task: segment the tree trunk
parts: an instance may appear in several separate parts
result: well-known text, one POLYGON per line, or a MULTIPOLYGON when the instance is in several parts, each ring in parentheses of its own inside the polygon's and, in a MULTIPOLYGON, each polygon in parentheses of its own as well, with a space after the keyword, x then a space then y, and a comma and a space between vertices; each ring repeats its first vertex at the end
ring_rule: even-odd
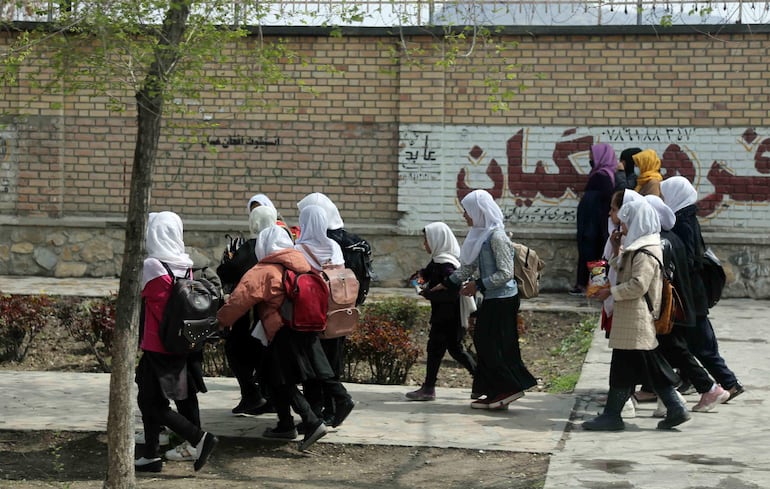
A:
POLYGON ((140 283, 152 180, 161 128, 165 83, 175 68, 178 58, 178 47, 186 27, 190 6, 190 0, 172 1, 164 20, 163 29, 159 34, 155 61, 150 68, 142 88, 137 94, 137 137, 133 163, 124 252, 116 310, 116 324, 112 354, 107 432, 108 446, 108 468, 104 487, 110 489, 135 489, 134 452, 134 403, 132 392, 138 340, 137 329, 140 307, 140 283))

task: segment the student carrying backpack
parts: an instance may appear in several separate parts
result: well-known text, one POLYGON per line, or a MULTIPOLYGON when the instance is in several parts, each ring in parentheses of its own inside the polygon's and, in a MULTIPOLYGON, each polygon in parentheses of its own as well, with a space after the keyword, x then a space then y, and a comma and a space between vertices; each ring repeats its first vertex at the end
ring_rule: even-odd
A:
POLYGON ((325 194, 317 192, 307 195, 296 205, 301 213, 306 206, 315 205, 320 207, 326 212, 327 220, 327 227, 326 236, 336 242, 342 250, 345 267, 350 269, 354 272, 359 283, 359 290, 356 301, 357 306, 364 303, 369 291, 371 280, 375 277, 372 265, 372 252, 370 244, 364 239, 344 229, 344 224, 337 207, 325 194))
POLYGON ((162 341, 161 323, 166 323, 166 327, 177 327, 184 332, 184 322, 202 318, 207 324, 209 311, 216 313, 217 301, 213 299, 214 293, 201 280, 195 281, 192 277, 192 261, 185 251, 182 220, 174 212, 149 213, 146 244, 148 258, 144 261, 142 273, 143 328, 140 346, 142 353, 137 366, 135 379, 138 387, 137 401, 144 427, 145 443, 137 452, 140 457, 134 461, 136 472, 161 472, 163 465, 159 445, 160 427, 165 426, 184 439, 184 444, 167 452, 180 453, 185 450, 188 455, 182 459, 193 462, 195 472, 202 468, 218 441, 217 437, 201 429, 201 418, 196 393, 206 391, 201 365, 202 354, 190 350, 190 344, 201 345, 206 333, 183 341, 179 352, 162 341), (176 410, 171 409, 169 400, 174 402, 176 410), (176 307, 175 301, 179 302, 185 307, 176 307), (188 313, 195 313, 195 317, 189 317, 188 313))
POLYGON ((359 285, 357 296, 355 303, 356 306, 362 305, 365 301, 367 297, 373 275, 372 266, 372 254, 370 245, 367 241, 352 233, 341 228, 327 231, 327 236, 339 244, 342 250, 345 263, 345 268, 351 269, 355 275, 359 285))
POLYGON ((202 350, 206 340, 217 331, 216 322, 216 315, 222 301, 221 290, 208 279, 201 276, 194 278, 193 269, 189 269, 186 277, 176 277, 167 263, 161 262, 173 282, 168 300, 166 304, 159 332, 162 343, 169 352, 181 354, 202 350))

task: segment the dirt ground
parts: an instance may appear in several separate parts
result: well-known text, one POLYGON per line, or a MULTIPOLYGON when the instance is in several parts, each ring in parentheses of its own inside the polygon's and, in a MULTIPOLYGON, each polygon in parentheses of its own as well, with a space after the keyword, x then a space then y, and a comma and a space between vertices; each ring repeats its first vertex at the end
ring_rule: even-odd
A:
MULTIPOLYGON (((161 487, 165 489, 212 488, 290 488, 303 489, 330 487, 373 489, 426 488, 485 488, 530 489, 543 487, 549 460, 548 454, 515 453, 494 451, 363 445, 317 444, 307 453, 297 452, 295 443, 259 439, 221 438, 220 444, 203 470, 195 474, 190 462, 167 462, 161 474, 137 474, 137 488, 161 487)), ((107 457, 106 435, 102 433, 36 432, 0 431, 0 488, 28 489, 49 488, 81 489, 102 487, 106 471, 107 457)), ((529 368, 540 381, 539 390, 552 390, 560 378, 578 374, 584 358, 574 334, 585 316, 573 313, 523 312, 527 331, 521 337, 522 355, 529 368)), ((96 363, 84 346, 73 342, 64 333, 44 331, 34 344, 26 360, 21 364, 0 364, 0 370, 40 370, 99 371, 96 363)), ((440 371, 438 387, 470 387, 470 375, 447 355, 440 371)), ((418 386, 426 368, 424 354, 411 371, 408 382, 418 386)), ((414 338, 423 345, 427 338, 426 332, 417 330, 414 338)))

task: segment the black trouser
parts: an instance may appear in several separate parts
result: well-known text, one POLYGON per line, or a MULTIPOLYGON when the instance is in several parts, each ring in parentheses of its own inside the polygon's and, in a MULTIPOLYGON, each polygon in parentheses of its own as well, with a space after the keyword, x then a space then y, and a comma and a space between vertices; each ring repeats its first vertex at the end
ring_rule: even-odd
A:
POLYGON ((436 383, 438 372, 445 353, 449 352, 450 356, 468 370, 471 375, 475 375, 476 366, 476 362, 461 342, 465 332, 463 328, 457 325, 449 323, 438 323, 431 326, 427 348, 427 356, 426 375, 424 383, 425 387, 434 388, 436 383))
MULTIPOLYGON (((686 328, 679 326, 674 326, 670 334, 657 336, 660 352, 673 368, 678 368, 682 379, 686 379, 694 386, 698 393, 702 394, 709 391, 713 385, 714 381, 688 348, 685 336, 686 328)), ((644 385, 643 390, 648 392, 652 390, 651 386, 644 385)))
POLYGON ((180 400, 175 400, 178 412, 171 409, 170 402, 165 396, 161 388, 158 378, 146 362, 142 362, 143 358, 140 362, 137 374, 138 393, 137 402, 142 415, 145 437, 145 441, 142 456, 149 459, 156 458, 160 456, 159 437, 163 425, 167 427, 194 446, 199 442, 203 435, 200 425, 200 414, 197 395, 192 382, 188 382, 188 394, 186 399, 180 400))
MULTIPOLYGON (((303 382, 303 392, 312 409, 317 416, 321 417, 323 413, 323 407, 329 407, 326 403, 327 396, 333 410, 337 404, 349 400, 351 397, 346 389, 338 379, 332 378, 327 379, 316 379, 303 382)), ((326 412, 327 416, 332 415, 334 411, 330 412, 326 412)))
POLYGON ((689 347, 693 354, 714 379, 718 383, 725 389, 729 389, 735 386, 738 382, 734 372, 728 368, 724 359, 719 352, 718 341, 715 335, 712 324, 707 316, 698 316, 696 319, 696 328, 687 328, 686 335, 686 339, 689 347))
POLYGON ((294 425, 293 418, 291 414, 291 407, 300 416, 305 426, 314 426, 318 421, 318 417, 303 394, 299 390, 296 385, 289 384, 278 386, 272 386, 273 401, 278 417, 278 429, 285 430, 291 429, 294 425))
POLYGON ((241 393, 241 397, 245 399, 259 399, 262 395, 257 382, 262 366, 264 348, 258 340, 251 336, 251 329, 247 316, 236 321, 225 341, 225 352, 228 363, 238 383, 241 393))
MULTIPOLYGON (((332 379, 339 382, 344 368, 344 346, 346 337, 341 337, 330 339, 321 339, 320 343, 334 375, 332 379)), ((321 384, 323 409, 327 416, 331 416, 335 411, 335 397, 329 389, 324 389, 321 384)), ((319 394, 315 391, 311 385, 311 396, 315 402, 319 394)), ((319 414, 317 402, 313 410, 319 414)))

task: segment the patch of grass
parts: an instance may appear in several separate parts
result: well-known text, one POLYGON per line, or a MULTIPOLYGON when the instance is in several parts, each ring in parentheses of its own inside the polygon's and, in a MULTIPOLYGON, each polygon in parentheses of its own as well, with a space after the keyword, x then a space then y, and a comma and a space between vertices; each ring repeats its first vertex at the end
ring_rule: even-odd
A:
POLYGON ((573 392, 579 378, 580 373, 571 373, 553 379, 549 388, 547 392, 554 393, 569 393, 573 392))
POLYGON ((559 347, 553 353, 557 355, 566 354, 576 354, 585 355, 591 346, 594 332, 598 324, 598 318, 594 317, 585 317, 579 323, 578 327, 570 334, 563 339, 559 347))
MULTIPOLYGON (((576 327, 565 337, 562 340, 558 347, 552 349, 551 354, 555 357, 566 357, 583 359, 591 346, 595 330, 598 324, 598 317, 590 316, 592 317, 583 317, 576 327)), ((578 365, 578 370, 565 373, 554 377, 547 385, 547 391, 553 393, 568 393, 573 392, 580 375, 580 366, 578 365)))

